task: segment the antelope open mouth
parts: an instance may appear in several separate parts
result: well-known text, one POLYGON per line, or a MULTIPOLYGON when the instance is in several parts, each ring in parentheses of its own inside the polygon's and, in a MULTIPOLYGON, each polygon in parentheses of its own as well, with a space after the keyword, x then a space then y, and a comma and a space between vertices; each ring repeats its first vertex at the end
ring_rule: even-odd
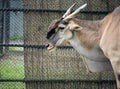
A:
POLYGON ((50 44, 46 44, 47 49, 48 51, 52 51, 55 50, 56 47, 54 45, 50 44))

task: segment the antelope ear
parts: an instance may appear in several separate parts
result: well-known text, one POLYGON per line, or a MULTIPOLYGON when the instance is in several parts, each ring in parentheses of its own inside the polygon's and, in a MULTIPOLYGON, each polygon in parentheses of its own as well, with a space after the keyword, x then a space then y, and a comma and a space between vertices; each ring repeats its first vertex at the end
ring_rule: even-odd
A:
POLYGON ((72 31, 77 31, 83 29, 83 27, 82 27, 77 24, 72 24, 69 29, 72 31))

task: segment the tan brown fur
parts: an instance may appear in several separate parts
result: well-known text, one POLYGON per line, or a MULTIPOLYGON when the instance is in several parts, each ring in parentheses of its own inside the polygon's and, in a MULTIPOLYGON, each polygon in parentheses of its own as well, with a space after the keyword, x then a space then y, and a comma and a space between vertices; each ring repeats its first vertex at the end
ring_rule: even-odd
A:
POLYGON ((116 79, 117 84, 117 88, 120 89, 120 79, 119 81, 118 77, 120 74, 120 7, 117 8, 110 14, 105 17, 102 22, 103 23, 100 29, 99 28, 101 35, 100 46, 104 53, 109 59, 112 65, 116 79))
POLYGON ((97 31, 93 32, 89 31, 91 32, 87 31, 87 33, 84 29, 84 31, 78 31, 77 34, 82 46, 83 46, 88 49, 90 49, 94 46, 92 45, 98 44, 100 39, 99 36, 98 32, 97 31), (90 34, 87 34, 88 33, 90 34))
POLYGON ((83 20, 73 19, 74 23, 77 24, 78 24, 84 28, 79 31, 77 31, 77 34, 79 39, 81 43, 81 46, 82 44, 85 48, 90 49, 92 46, 93 48, 93 45, 97 44, 98 45, 100 40, 100 36, 98 32, 99 29, 101 25, 100 21, 91 21, 83 20))

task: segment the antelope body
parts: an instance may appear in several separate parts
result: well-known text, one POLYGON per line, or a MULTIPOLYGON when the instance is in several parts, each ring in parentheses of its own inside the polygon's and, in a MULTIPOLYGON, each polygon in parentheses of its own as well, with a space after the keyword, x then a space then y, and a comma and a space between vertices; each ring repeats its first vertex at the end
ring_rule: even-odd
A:
POLYGON ((75 18, 76 16, 80 11, 80 10, 84 8, 88 4, 85 4, 80 7, 72 13, 71 14, 71 10, 75 5, 74 3, 67 11, 63 16, 61 19, 55 20, 50 24, 48 34, 47 32, 47 37, 48 41, 47 46, 46 44, 48 50, 51 51, 57 47, 58 46, 64 43, 70 43, 73 47, 75 49, 82 55, 88 58, 89 59, 84 59, 85 61, 86 66, 91 72, 95 72, 108 71, 113 70, 115 75, 117 84, 117 88, 120 89, 120 14, 120 7, 116 8, 113 12, 106 16, 102 20, 94 21, 82 20, 75 18))

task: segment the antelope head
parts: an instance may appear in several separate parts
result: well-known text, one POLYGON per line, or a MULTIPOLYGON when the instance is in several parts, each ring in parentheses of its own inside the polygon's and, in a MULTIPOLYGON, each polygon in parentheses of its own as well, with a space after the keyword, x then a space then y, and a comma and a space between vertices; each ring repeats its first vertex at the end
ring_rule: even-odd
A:
POLYGON ((73 31, 80 30, 83 28, 79 25, 74 23, 74 21, 72 19, 76 17, 76 16, 80 11, 81 9, 85 8, 87 4, 85 4, 81 6, 76 10, 72 13, 71 12, 72 8, 75 6, 75 2, 66 12, 62 17, 62 18, 55 20, 53 20, 49 26, 47 34, 47 37, 46 37, 48 41, 48 44, 47 42, 46 46, 49 51, 51 51, 57 47, 58 46, 64 43, 66 43, 72 38, 73 34, 72 35, 73 31))

